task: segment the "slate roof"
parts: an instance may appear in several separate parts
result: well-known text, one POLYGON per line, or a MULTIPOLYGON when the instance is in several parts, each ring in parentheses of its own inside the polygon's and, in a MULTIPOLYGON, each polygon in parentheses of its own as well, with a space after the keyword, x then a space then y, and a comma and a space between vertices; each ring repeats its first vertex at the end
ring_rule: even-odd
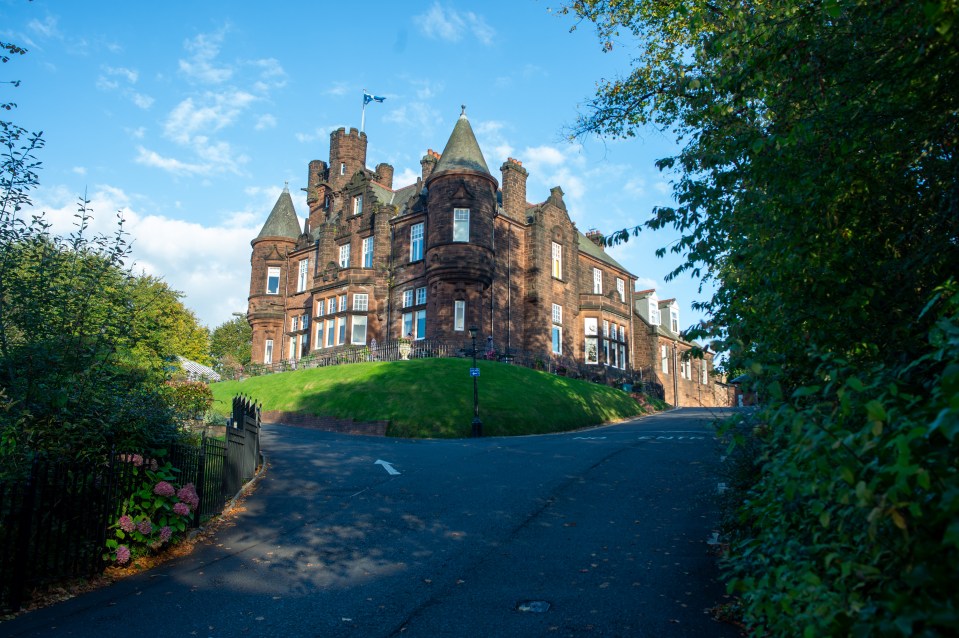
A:
POLYGON ((257 238, 268 237, 288 237, 296 240, 302 232, 288 187, 285 187, 278 199, 257 238))
POLYGON ((376 182, 371 182, 371 187, 375 195, 380 202, 384 204, 395 206, 401 214, 407 202, 418 192, 416 183, 396 190, 392 190, 376 182))
POLYGON ((491 175, 468 119, 465 114, 465 106, 456 124, 437 164, 430 177, 449 170, 470 170, 491 175))
POLYGON ((602 262, 628 273, 629 271, 611 257, 600 247, 582 233, 578 231, 578 236, 579 250, 584 253, 602 262))

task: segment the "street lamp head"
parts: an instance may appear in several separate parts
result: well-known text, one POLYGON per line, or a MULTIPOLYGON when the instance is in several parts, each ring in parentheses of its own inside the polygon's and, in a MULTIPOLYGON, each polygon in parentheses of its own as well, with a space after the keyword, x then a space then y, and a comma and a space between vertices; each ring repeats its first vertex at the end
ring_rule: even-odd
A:
POLYGON ((479 329, 476 325, 471 325, 468 330, 471 338, 475 339, 479 329))

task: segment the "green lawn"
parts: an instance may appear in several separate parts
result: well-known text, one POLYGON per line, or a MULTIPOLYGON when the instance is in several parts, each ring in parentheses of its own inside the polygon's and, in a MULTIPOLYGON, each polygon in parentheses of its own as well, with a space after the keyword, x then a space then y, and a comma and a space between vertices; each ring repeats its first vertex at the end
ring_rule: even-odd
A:
MULTIPOLYGON (((390 420, 389 435, 404 437, 469 437, 473 408, 473 386, 469 373, 470 361, 462 359, 420 359, 408 361, 364 363, 295 371, 211 384, 215 399, 214 410, 227 415, 232 397, 241 393, 261 403, 264 410, 294 411, 367 421, 386 419, 390 420)), ((479 402, 484 434, 488 436, 515 435, 563 431, 630 417, 642 413, 637 402, 621 390, 496 362, 480 361, 479 402)))

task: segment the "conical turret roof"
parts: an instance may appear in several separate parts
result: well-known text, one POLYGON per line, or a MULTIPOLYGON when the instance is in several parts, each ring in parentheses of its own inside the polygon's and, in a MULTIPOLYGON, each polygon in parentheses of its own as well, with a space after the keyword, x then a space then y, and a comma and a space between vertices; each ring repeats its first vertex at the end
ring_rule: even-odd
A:
POLYGON ((296 240, 302 232, 288 187, 286 185, 274 206, 268 218, 257 237, 257 238, 270 237, 288 237, 296 240))
POLYGON ((465 105, 461 114, 442 153, 439 161, 433 171, 431 177, 445 171, 454 170, 469 170, 491 175, 465 112, 465 105))

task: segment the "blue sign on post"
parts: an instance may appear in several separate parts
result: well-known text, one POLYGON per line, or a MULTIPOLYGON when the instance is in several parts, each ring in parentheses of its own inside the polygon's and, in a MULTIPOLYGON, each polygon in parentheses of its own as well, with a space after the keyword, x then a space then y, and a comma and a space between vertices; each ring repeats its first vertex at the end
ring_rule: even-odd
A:
POLYGON ((476 377, 480 376, 480 369, 471 367, 470 370, 470 376, 472 377, 476 377))

